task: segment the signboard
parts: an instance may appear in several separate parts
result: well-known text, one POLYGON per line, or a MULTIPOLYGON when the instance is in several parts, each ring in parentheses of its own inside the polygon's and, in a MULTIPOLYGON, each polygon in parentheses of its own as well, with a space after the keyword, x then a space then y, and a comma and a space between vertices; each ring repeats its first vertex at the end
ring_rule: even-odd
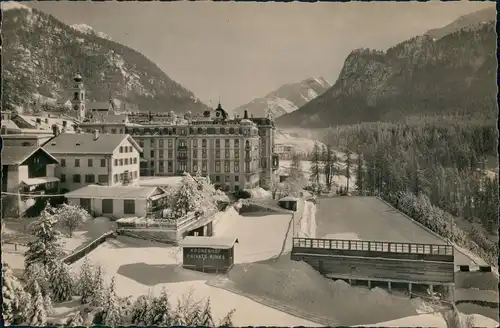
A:
POLYGON ((187 259, 192 259, 213 260, 225 260, 227 255, 223 254, 221 249, 201 248, 186 248, 185 250, 187 251, 185 255, 186 260, 187 259))
POLYGON ((227 267, 232 264, 231 249, 224 249, 202 248, 192 248, 184 247, 183 250, 183 264, 189 266, 194 266, 198 268, 205 268, 203 267, 218 269, 222 269, 227 267))

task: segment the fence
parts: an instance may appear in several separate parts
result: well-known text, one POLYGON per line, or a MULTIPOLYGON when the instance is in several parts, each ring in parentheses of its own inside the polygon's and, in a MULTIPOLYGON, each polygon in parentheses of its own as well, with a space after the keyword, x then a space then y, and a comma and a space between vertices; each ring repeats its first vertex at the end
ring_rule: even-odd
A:
POLYGON ((115 232, 112 230, 105 233, 82 248, 62 258, 61 261, 66 264, 70 265, 74 263, 88 254, 109 238, 111 237, 115 237, 115 232))
POLYGON ((410 243, 392 242, 370 241, 347 240, 333 239, 303 238, 295 237, 293 239, 293 247, 316 249, 347 250, 360 251, 367 251, 393 253, 413 254, 432 255, 443 255, 454 256, 454 247, 451 245, 438 245, 430 244, 410 243))

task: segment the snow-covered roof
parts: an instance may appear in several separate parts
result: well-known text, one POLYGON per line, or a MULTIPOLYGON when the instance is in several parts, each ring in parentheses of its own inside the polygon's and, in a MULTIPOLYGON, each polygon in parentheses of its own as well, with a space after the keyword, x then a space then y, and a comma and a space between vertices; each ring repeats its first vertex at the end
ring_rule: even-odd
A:
POLYGON ((238 239, 234 237, 211 237, 191 236, 187 236, 178 244, 182 247, 202 248, 227 249, 233 247, 235 243, 238 243, 238 239))
POLYGON ((147 176, 142 176, 140 177, 139 178, 139 185, 142 186, 177 186, 181 184, 183 177, 184 176, 153 176, 155 177, 147 176))
POLYGON ((288 197, 281 198, 279 201, 279 202, 286 201, 298 201, 298 199, 294 197, 290 196, 286 196, 288 197))
POLYGON ((164 193, 163 189, 156 187, 146 187, 124 186, 106 186, 92 185, 89 185, 67 193, 65 195, 66 198, 79 198, 110 199, 148 199, 160 190, 160 193, 164 193))

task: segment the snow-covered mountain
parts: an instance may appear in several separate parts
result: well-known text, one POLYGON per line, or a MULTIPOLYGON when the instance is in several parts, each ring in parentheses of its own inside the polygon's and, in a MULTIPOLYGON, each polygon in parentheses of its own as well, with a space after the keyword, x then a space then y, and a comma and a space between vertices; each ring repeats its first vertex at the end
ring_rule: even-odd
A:
POLYGON ((2 3, 2 41, 2 92, 2 109, 19 110, 32 110, 36 102, 51 99, 55 102, 64 102, 69 96, 69 90, 74 73, 79 70, 84 79, 88 101, 107 101, 110 96, 117 99, 136 106, 142 111, 175 111, 178 115, 189 111, 196 114, 208 109, 192 92, 173 80, 154 63, 138 51, 113 41, 103 34, 84 24, 70 26, 60 21, 53 16, 20 3, 10 2, 2 3))
POLYGON ((250 115, 257 117, 262 117, 266 116, 268 112, 275 118, 294 111, 308 102, 314 99, 332 86, 331 84, 320 76, 319 78, 310 78, 297 83, 289 84, 284 85, 278 89, 261 98, 254 99, 248 104, 241 106, 233 111, 237 114, 242 115, 246 109, 250 115))
POLYGON ((70 27, 80 32, 85 34, 94 35, 104 39, 111 40, 111 38, 107 35, 105 33, 96 31, 94 28, 89 25, 85 24, 74 24, 70 26, 70 27))

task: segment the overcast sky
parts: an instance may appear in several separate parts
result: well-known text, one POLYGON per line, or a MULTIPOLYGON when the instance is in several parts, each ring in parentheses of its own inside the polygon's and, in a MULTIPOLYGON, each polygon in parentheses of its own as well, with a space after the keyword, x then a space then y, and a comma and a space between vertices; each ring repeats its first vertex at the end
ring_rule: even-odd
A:
POLYGON ((169 2, 62 2, 48 1, 28 4, 49 13, 68 24, 85 23, 108 35, 114 40, 138 50, 156 63, 166 74, 192 91, 207 104, 216 105, 219 96, 224 107, 231 109, 273 91, 284 84, 296 82, 309 77, 322 76, 334 84, 346 57, 353 49, 363 47, 384 50, 406 39, 425 33, 429 29, 444 26, 462 15, 496 5, 492 2, 409 2, 379 3, 373 2, 341 3, 297 3, 169 2))

